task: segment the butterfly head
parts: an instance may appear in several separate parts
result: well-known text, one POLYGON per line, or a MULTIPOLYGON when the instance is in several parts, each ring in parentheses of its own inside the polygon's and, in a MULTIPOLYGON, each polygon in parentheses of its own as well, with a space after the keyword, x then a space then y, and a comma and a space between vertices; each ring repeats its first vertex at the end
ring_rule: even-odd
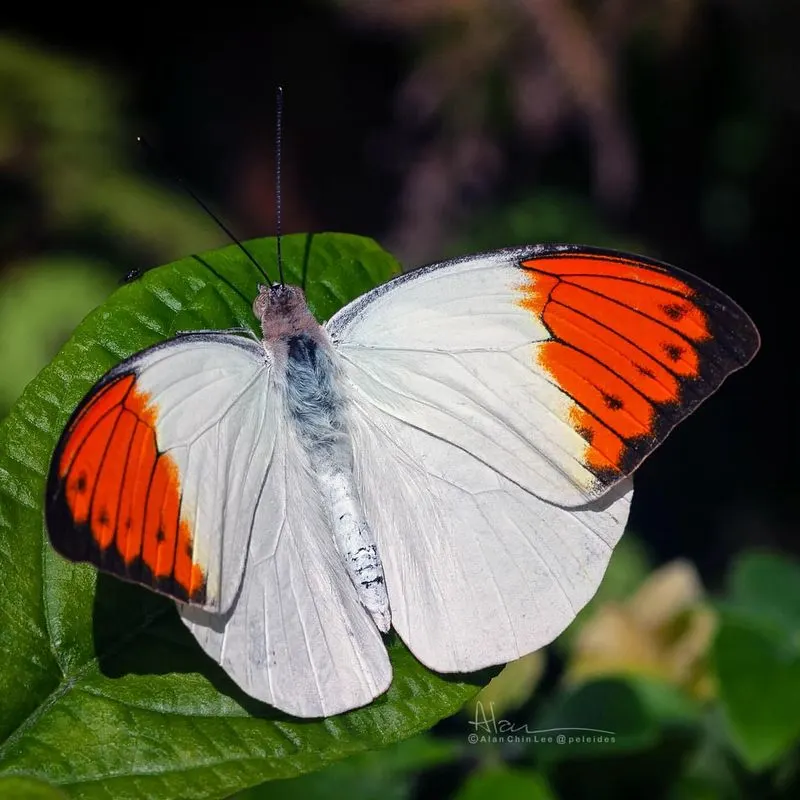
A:
POLYGON ((303 291, 297 286, 274 284, 270 286, 259 285, 259 292, 253 303, 253 312, 261 322, 264 338, 268 341, 296 334, 306 330, 316 322, 308 307, 303 291))

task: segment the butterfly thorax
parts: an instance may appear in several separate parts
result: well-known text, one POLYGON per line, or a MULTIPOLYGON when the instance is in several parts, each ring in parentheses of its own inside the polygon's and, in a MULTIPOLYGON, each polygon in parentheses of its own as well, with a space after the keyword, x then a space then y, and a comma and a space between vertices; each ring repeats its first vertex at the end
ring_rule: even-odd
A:
POLYGON ((381 631, 388 631, 391 622, 383 571, 374 538, 366 519, 354 477, 352 444, 348 426, 347 397, 337 359, 328 335, 313 317, 299 288, 287 286, 261 287, 253 309, 261 321, 265 345, 271 356, 277 387, 282 391, 289 424, 306 455, 321 495, 337 547, 344 560, 361 602, 371 615, 381 631))
POLYGON ((299 287, 276 284, 272 286, 259 285, 259 292, 253 304, 253 312, 260 321, 265 342, 274 342, 297 333, 315 331, 320 328, 308 307, 303 291, 299 287))

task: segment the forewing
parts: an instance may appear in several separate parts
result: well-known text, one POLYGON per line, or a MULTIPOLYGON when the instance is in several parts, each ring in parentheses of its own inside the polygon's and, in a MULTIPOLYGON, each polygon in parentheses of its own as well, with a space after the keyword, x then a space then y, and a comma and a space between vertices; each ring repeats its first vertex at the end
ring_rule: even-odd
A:
POLYGON ((181 609, 182 618, 204 650, 215 659, 246 693, 298 717, 330 716, 367 704, 389 687, 392 675, 388 656, 379 632, 359 601, 333 540, 305 454, 285 421, 279 429, 274 454, 258 504, 241 593, 228 613, 222 618, 188 606, 181 609))
POLYGON ((84 398, 63 432, 50 465, 45 518, 53 547, 69 559, 94 563, 98 568, 176 598, 216 611, 227 610, 239 588, 257 501, 272 454, 275 434, 275 405, 270 392, 270 369, 261 343, 221 332, 184 335, 136 354, 113 369, 84 398))
POLYGON ((758 332, 744 312, 721 292, 686 273, 652 261, 599 250, 566 246, 541 246, 493 253, 431 266, 390 281, 345 308, 327 323, 356 394, 389 416, 443 440, 484 462, 510 481, 541 498, 565 506, 580 505, 600 496, 630 473, 664 439, 672 427, 717 389, 726 376, 748 363, 759 347, 758 332))

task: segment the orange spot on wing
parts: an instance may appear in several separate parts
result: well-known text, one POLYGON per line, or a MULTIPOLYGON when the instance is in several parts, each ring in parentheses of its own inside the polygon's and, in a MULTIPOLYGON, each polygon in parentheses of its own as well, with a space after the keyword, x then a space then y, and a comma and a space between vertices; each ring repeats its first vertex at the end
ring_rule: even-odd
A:
POLYGON ((74 422, 68 439, 63 449, 59 464, 59 476, 64 477, 78 451, 86 438, 100 421, 103 416, 119 405, 133 384, 134 376, 126 376, 103 387, 82 411, 74 422))
POLYGON ((92 502, 91 529, 101 548, 106 548, 111 544, 116 530, 121 488, 128 453, 136 424, 136 417, 122 409, 117 416, 116 426, 106 444, 102 466, 99 471, 92 502))
POLYGON ((569 279, 568 283, 581 287, 615 301, 644 314, 696 342, 704 341, 710 338, 707 319, 701 310, 690 301, 672 293, 649 285, 598 276, 577 276, 569 279))
POLYGON ((178 519, 177 514, 180 501, 180 489, 177 477, 177 469, 169 457, 160 456, 157 461, 153 478, 150 484, 147 500, 142 558, 156 577, 168 576, 172 571, 178 519))
POLYGON ((678 400, 680 388, 677 378, 644 352, 612 330, 568 307, 554 303, 547 311, 547 324, 553 335, 561 341, 566 342, 605 365, 648 398, 657 402, 673 402, 678 400))
POLYGON ((78 525, 88 522, 93 498, 107 446, 122 410, 118 406, 99 418, 95 425, 84 437, 72 460, 68 473, 65 475, 67 499, 74 519, 78 525))
POLYGON ((654 439, 660 404, 678 406, 682 401, 682 380, 700 377, 700 356, 694 344, 711 340, 708 317, 694 301, 695 291, 691 286, 659 267, 620 258, 586 253, 532 259, 521 264, 527 268, 518 304, 533 314, 547 327, 554 339, 534 346, 537 363, 575 403, 566 421, 588 442, 582 458, 585 465, 597 474, 610 470, 619 472, 624 466, 624 456, 634 440, 654 439))
POLYGON ((148 394, 138 389, 134 389, 127 396, 125 400, 125 406, 144 424, 155 430, 158 416, 157 408, 152 403, 148 394))
POLYGON ((552 377, 561 389, 567 393, 580 406, 622 438, 650 435, 653 422, 653 407, 645 398, 607 368, 590 357, 559 341, 548 341, 538 346, 538 362, 552 377))
POLYGON ((166 590, 182 599, 198 598, 206 590, 204 569, 193 561, 193 535, 190 523, 180 518, 181 488, 178 466, 169 455, 158 451, 156 429, 158 411, 147 394, 137 388, 134 374, 122 376, 99 391, 78 415, 65 442, 59 462, 59 476, 63 481, 67 506, 75 526, 86 526, 98 550, 98 565, 103 566, 104 555, 114 545, 124 567, 122 575, 137 574, 136 565, 141 563, 150 573, 142 573, 141 582, 161 588, 171 577, 181 592, 166 590))
POLYGON ((595 275, 620 279, 660 288, 689 296, 694 292, 688 285, 664 271, 655 267, 618 258, 594 254, 590 255, 570 255, 545 257, 522 262, 522 266, 544 273, 556 276, 560 279, 578 275, 595 275))
POLYGON ((599 472, 609 470, 618 473, 621 469, 625 446, 620 437, 581 408, 574 406, 570 413, 570 421, 573 427, 587 442, 584 458, 586 464, 589 468, 599 472))
POLYGON ((188 591, 189 596, 193 596, 197 592, 201 590, 205 583, 205 576, 201 567, 192 561, 192 535, 189 525, 185 520, 181 520, 178 532, 178 541, 176 551, 174 573, 175 580, 188 591))
POLYGON ((551 293, 559 283, 559 278, 537 273, 535 276, 527 275, 528 280, 521 286, 522 296, 518 304, 529 311, 538 319, 542 320, 546 306, 549 302, 551 293))
MULTIPOLYGON (((699 359, 697 351, 681 336, 665 326, 637 312, 603 297, 598 296, 582 288, 562 282, 551 294, 551 301, 565 305, 591 319, 607 321, 617 333, 675 374, 687 377, 696 377, 699 373, 699 359)), ((547 324, 547 309, 544 317, 547 324)))
POLYGON ((154 431, 141 421, 137 421, 126 466, 121 493, 116 541, 121 556, 127 564, 140 557, 144 532, 144 516, 148 491, 157 456, 154 431))

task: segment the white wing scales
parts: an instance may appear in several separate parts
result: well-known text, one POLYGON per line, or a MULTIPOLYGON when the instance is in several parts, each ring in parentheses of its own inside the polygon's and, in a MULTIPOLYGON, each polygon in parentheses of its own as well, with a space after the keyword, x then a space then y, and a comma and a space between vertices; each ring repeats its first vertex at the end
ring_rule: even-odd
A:
POLYGON ((597 495, 595 478, 583 462, 587 442, 565 422, 574 403, 536 364, 535 343, 551 338, 541 321, 520 305, 524 272, 513 268, 507 253, 426 268, 370 292, 334 316, 326 326, 337 345, 356 394, 391 416, 446 440, 466 452, 474 454, 513 481, 544 500, 566 506, 584 504, 597 495))
POLYGON ((549 644, 572 620, 597 589, 613 549, 625 529, 632 493, 630 480, 610 491, 609 497, 582 508, 565 509, 542 501, 483 463, 450 444, 360 403, 354 411, 354 429, 360 482, 367 516, 372 522, 386 576, 394 627, 417 658, 429 668, 442 672, 471 671, 512 660, 549 644), (391 476, 391 480, 374 480, 376 475, 391 476))
POLYGON ((87 394, 68 424, 55 451, 48 480, 47 525, 55 547, 70 559, 92 563, 111 573, 182 600, 223 612, 230 604, 240 584, 256 501, 263 478, 263 464, 268 462, 273 446, 275 428, 265 416, 270 367, 262 344, 237 336, 219 332, 184 335, 136 354, 115 367, 87 394))
MULTIPOLYGON (((440 672, 472 671, 512 660, 543 647, 557 637, 595 593, 627 521, 633 491, 629 473, 676 422, 754 354, 758 338, 745 316, 725 297, 696 279, 677 277, 667 268, 605 253, 562 247, 535 247, 500 252, 429 267, 381 286, 341 310, 326 326, 338 355, 348 398, 356 486, 383 565, 394 627, 421 663, 440 672), (620 319, 602 316, 610 308, 620 319)), ((244 584, 270 597, 264 610, 266 645, 256 653, 242 631, 255 629, 232 621, 228 631, 240 631, 217 654, 231 674, 256 659, 281 657, 287 684, 280 690, 270 677, 269 693, 237 677, 249 692, 300 715, 335 713, 367 702, 386 687, 391 677, 382 644, 345 575, 340 557, 331 543, 313 479, 300 468, 285 484, 302 490, 293 498, 272 489, 264 493, 285 498, 286 526, 273 555, 251 553, 244 584), (302 567, 303 581, 324 604, 312 604, 295 590, 302 567), (308 572, 305 552, 315 553, 321 572, 308 572), (258 562, 275 567, 269 578, 251 572, 258 562), (286 621, 288 595, 299 618, 291 625, 286 621), (336 672, 340 664, 360 665, 355 674, 336 672), (299 654, 285 643, 306 643, 299 654)), ((287 471, 304 462, 300 448, 288 449, 287 471)))
POLYGON ((392 675, 387 653, 377 628, 361 605, 335 545, 319 501, 319 491, 307 468, 307 458, 285 421, 279 417, 276 447, 258 503, 241 592, 229 614, 222 618, 193 607, 181 606, 181 616, 201 646, 247 694, 299 717, 327 716, 367 704, 389 687, 392 675))
POLYGON ((275 439, 274 413, 269 417, 266 399, 270 383, 270 371, 262 344, 239 336, 211 334, 186 336, 176 340, 177 345, 154 349, 152 358, 143 363, 136 385, 148 396, 150 404, 159 411, 155 429, 159 450, 169 455, 177 465, 181 484, 181 515, 193 532, 193 561, 202 566, 206 576, 206 608, 223 613, 229 608, 240 586, 257 501, 263 481, 264 465, 269 463, 275 439))
MULTIPOLYGON (((326 326, 339 357, 334 380, 342 380, 343 416, 320 414, 320 419, 348 420, 355 462, 351 497, 359 497, 382 563, 393 625, 418 660, 438 672, 469 672, 517 658, 551 643, 594 595, 627 521, 632 496, 631 469, 730 372, 746 364, 759 345, 756 329, 730 300, 695 279, 676 278, 665 268, 607 254, 558 247, 509 250, 429 267, 381 286, 342 309, 326 326), (627 309, 616 325, 602 309, 627 309)), ((335 540, 307 440, 298 440, 298 414, 290 418, 279 346, 272 365, 264 345, 237 336, 207 332, 180 337, 136 355, 116 368, 86 397, 56 450, 48 484, 48 527, 59 552, 192 603, 179 602, 180 616, 201 646, 247 694, 299 717, 329 716, 365 705, 389 688, 392 669, 379 631, 362 603, 335 540)), ((287 313, 268 342, 288 347, 300 318, 287 313)), ((308 364, 318 371, 315 347, 328 346, 316 327, 308 364)), ((258 299, 271 302, 271 290, 263 288, 258 299)))
POLYGON ((248 694, 300 717, 325 716, 366 704, 388 688, 392 671, 380 634, 360 602, 334 541, 307 458, 287 417, 286 394, 275 386, 275 368, 261 343, 224 333, 187 334, 139 353, 114 368, 87 396, 68 426, 54 456, 49 482, 48 528, 60 552, 176 598, 182 618, 200 644, 248 694))
POLYGON ((384 567, 394 627, 419 661, 439 672, 471 671, 513 660, 550 643, 595 593, 626 523, 632 495, 631 479, 623 479, 603 494, 586 462, 587 441, 570 422, 575 403, 537 363, 536 346, 552 337, 540 318, 524 306, 522 284, 534 280, 514 265, 532 250, 501 253, 427 268, 378 288, 341 311, 326 325, 336 344, 351 391, 356 478, 384 567))
POLYGON ((566 416, 567 400, 561 390, 532 368, 531 348, 528 344, 509 350, 474 350, 450 353, 408 349, 388 350, 342 346, 341 353, 357 394, 396 419, 445 439, 466 452, 475 454, 511 480, 543 499, 567 505, 579 505, 588 501, 581 485, 591 485, 594 476, 578 460, 586 446, 584 440, 555 414, 553 410, 563 407, 566 416))
POLYGON ((343 348, 403 349, 455 353, 478 349, 499 350, 512 348, 549 338, 550 334, 542 323, 530 314, 523 314, 513 303, 514 293, 523 283, 523 276, 509 269, 509 254, 498 253, 419 269, 377 287, 343 308, 325 326, 343 348))

